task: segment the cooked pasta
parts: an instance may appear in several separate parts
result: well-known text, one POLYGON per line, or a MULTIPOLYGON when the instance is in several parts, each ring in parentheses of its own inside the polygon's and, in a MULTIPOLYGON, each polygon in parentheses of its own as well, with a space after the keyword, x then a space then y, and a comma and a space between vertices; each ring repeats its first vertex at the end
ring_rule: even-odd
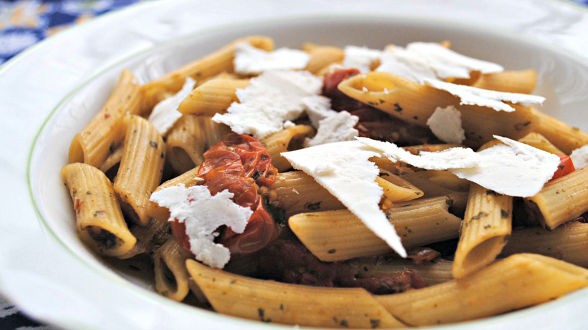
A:
POLYGON ((499 65, 454 54, 450 42, 409 44, 405 48, 392 44, 381 50, 350 46, 342 47, 305 43, 299 49, 281 48, 274 51, 274 41, 266 36, 251 36, 232 41, 220 49, 140 86, 130 71, 124 70, 104 105, 72 141, 61 175, 72 200, 76 228, 81 241, 100 255, 122 259, 153 261, 153 289, 162 296, 228 315, 266 322, 313 327, 371 328, 399 328, 475 320, 543 303, 588 286, 588 223, 588 171, 571 151, 588 144, 587 134, 533 108, 544 98, 531 95, 538 79, 536 70, 506 71, 499 65), (146 119, 156 104, 168 98, 165 113, 170 128, 163 135, 146 119), (194 88, 182 88, 188 77, 195 80, 194 88))

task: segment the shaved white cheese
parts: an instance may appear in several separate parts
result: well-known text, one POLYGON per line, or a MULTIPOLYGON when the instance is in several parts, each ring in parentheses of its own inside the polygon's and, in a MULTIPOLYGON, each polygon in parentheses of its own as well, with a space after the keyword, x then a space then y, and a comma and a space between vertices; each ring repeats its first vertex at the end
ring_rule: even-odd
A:
POLYGON ((379 154, 356 141, 347 141, 325 144, 280 154, 287 159, 294 168, 301 170, 313 177, 317 182, 337 198, 371 230, 384 241, 402 257, 406 257, 406 252, 394 228, 378 205, 383 194, 383 190, 375 181, 380 170, 368 159, 379 154))
POLYGON ((420 83, 423 83, 424 79, 436 79, 437 77, 432 68, 423 60, 418 57, 415 57, 401 47, 394 47, 394 52, 387 51, 382 54, 382 58, 380 66, 375 70, 379 72, 385 72, 395 74, 420 83))
POLYGON ((158 103, 153 109, 148 119, 161 135, 165 135, 167 132, 182 115, 177 109, 182 101, 192 92, 195 82, 191 77, 187 77, 181 90, 174 95, 158 103))
POLYGON ((321 120, 320 120, 317 133, 312 139, 306 141, 306 146, 314 146, 327 143, 352 140, 360 133, 353 127, 358 123, 359 119, 357 116, 352 115, 346 111, 336 112, 332 110, 334 113, 321 120))
POLYGON ((422 152, 418 155, 414 155, 407 151, 390 142, 380 141, 362 137, 355 138, 361 143, 371 148, 394 162, 401 161, 416 167, 431 170, 441 170, 465 168, 472 168, 478 166, 481 160, 479 156, 470 148, 451 148, 437 152, 422 152))
POLYGON ((478 152, 481 160, 475 168, 454 169, 450 171, 460 178, 466 179, 501 194, 518 197, 528 197, 533 196, 541 190, 544 184, 550 180, 558 167, 560 160, 558 156, 510 139, 498 136, 493 137, 504 143, 478 152))
POLYGON ((437 107, 431 116, 427 121, 427 125, 436 137, 447 143, 462 144, 465 139, 465 132, 462 127, 461 114, 455 107, 450 105, 446 107, 437 107))
POLYGON ((575 169, 580 169, 585 167, 588 166, 588 145, 584 145, 583 147, 573 150, 570 156, 572 160, 575 169))
POLYGON ((198 185, 187 188, 182 184, 154 192, 151 196, 150 200, 155 202, 161 206, 169 209, 170 213, 169 221, 175 220, 185 224, 186 234, 189 238, 190 249, 198 260, 214 268, 223 268, 230 259, 230 253, 229 249, 213 241, 215 237, 215 230, 224 225, 231 228, 235 233, 243 233, 249 219, 253 212, 250 208, 240 206, 232 201, 233 193, 224 190, 212 196, 206 186, 198 185))
POLYGON ((329 98, 324 96, 316 95, 317 96, 305 97, 302 101, 306 108, 306 112, 311 122, 312 126, 316 128, 319 127, 319 122, 329 116, 337 112, 331 109, 331 103, 329 98))
POLYGON ((265 71, 274 70, 292 70, 305 68, 310 58, 306 52, 294 49, 282 48, 269 52, 253 47, 249 43, 245 42, 236 45, 235 49, 234 68, 236 73, 243 74, 259 74, 265 71))
POLYGON ((316 96, 320 93, 322 86, 322 80, 305 71, 268 71, 250 80, 250 84, 244 89, 239 89, 236 93, 240 103, 235 102, 229 107, 226 114, 215 114, 212 120, 218 123, 223 123, 231 127, 232 131, 241 134, 252 134, 257 138, 262 138, 272 133, 282 130, 286 121, 298 118, 307 108, 304 101, 306 97, 316 96))
POLYGON ((439 80, 452 77, 457 78, 470 78, 470 71, 479 71, 483 73, 499 72, 503 71, 503 67, 497 64, 468 57, 453 51, 442 46, 437 43, 416 42, 408 44, 406 48, 395 46, 387 48, 385 52, 382 53, 381 64, 376 71, 385 72, 399 75, 422 84, 427 79, 439 80))
POLYGON ((345 58, 344 56, 343 66, 346 68, 355 68, 362 72, 367 72, 371 71, 371 64, 381 59, 381 50, 370 49, 366 47, 347 46, 344 48, 345 58))
POLYGON ((545 97, 526 94, 501 92, 477 88, 469 86, 454 84, 432 79, 424 79, 425 84, 433 87, 437 89, 446 91, 460 98, 460 104, 484 106, 500 111, 512 112, 516 110, 513 107, 503 102, 504 101, 521 104, 526 106, 539 105, 545 101, 545 97))
MULTIPOLYGON (((485 61, 465 56, 445 47, 437 43, 414 42, 407 45, 406 50, 427 63, 436 74, 438 78, 444 79, 453 77, 456 78, 470 78, 470 71, 479 71, 483 73, 503 72, 503 67, 495 63, 485 61)), ((394 52, 396 47, 390 51, 394 52)))

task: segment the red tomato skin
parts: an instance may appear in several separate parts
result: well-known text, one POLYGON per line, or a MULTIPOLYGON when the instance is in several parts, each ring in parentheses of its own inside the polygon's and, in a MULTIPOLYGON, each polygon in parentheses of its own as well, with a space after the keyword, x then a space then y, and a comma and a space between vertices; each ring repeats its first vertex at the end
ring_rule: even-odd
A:
MULTIPOLYGON (((249 207, 253 212, 243 233, 238 234, 225 227, 218 241, 230 249, 231 253, 248 254, 258 251, 277 238, 278 234, 274 220, 264 208, 262 199, 258 192, 259 185, 269 186, 275 182, 277 170, 271 163, 271 157, 262 144, 251 136, 229 133, 224 139, 213 146, 203 155, 205 159, 198 171, 198 176, 202 177, 212 196, 225 189, 234 194, 233 201, 243 207, 249 207)), ((191 255, 189 239, 185 232, 185 224, 177 221, 171 222, 172 232, 182 248, 191 255)))
POLYGON ((558 155, 560 159, 560 163, 558 166, 558 168, 554 174, 550 181, 564 176, 575 171, 575 168, 572 161, 570 157, 566 155, 558 155))

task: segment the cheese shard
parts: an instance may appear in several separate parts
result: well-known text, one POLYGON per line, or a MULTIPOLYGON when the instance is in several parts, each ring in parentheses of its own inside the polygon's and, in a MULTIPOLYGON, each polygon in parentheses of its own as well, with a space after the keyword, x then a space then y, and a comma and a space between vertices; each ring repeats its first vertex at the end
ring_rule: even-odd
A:
POLYGON ((354 68, 358 69, 362 73, 371 71, 371 65, 376 62, 380 60, 382 52, 379 50, 372 49, 365 47, 350 46, 346 46, 344 49, 345 56, 344 57, 343 66, 346 68, 354 68))
MULTIPOLYGON (((470 71, 479 71, 482 73, 487 73, 500 72, 504 70, 502 66, 498 64, 473 58, 460 54, 437 43, 418 42, 414 42, 407 45, 406 50, 414 55, 419 57, 429 64, 430 68, 436 73, 437 77, 442 79, 453 78, 470 78, 470 71)), ((394 52, 394 47, 391 51, 394 52)))
POLYGON ((427 125, 436 137, 447 143, 458 144, 462 144, 465 139, 465 132, 462 127, 461 114, 455 107, 450 105, 446 107, 437 107, 427 121, 427 125))
POLYGON ((224 225, 231 228, 235 233, 243 233, 249 219, 253 212, 250 208, 240 206, 232 201, 233 193, 224 190, 212 196, 206 186, 198 185, 187 188, 182 184, 157 191, 152 194, 150 200, 170 210, 169 222, 175 220, 185 224, 186 234, 189 238, 190 249, 198 260, 214 268, 223 268, 230 259, 230 253, 229 249, 220 244, 214 242, 215 230, 224 225))
POLYGON ((376 71, 385 72, 399 75, 422 84, 426 79, 469 78, 471 71, 479 71, 483 73, 499 72, 503 71, 503 67, 495 63, 480 60, 463 55, 444 47, 437 43, 415 42, 407 45, 405 48, 397 46, 389 47, 381 54, 381 64, 376 71))
POLYGON ((194 87, 195 81, 189 77, 186 79, 182 89, 172 96, 159 102, 153 109, 148 119, 161 135, 165 135, 167 132, 182 115, 177 109, 182 101, 190 94, 194 87))
POLYGON ((215 114, 212 119, 218 123, 223 123, 231 127, 232 131, 241 134, 252 134, 259 139, 284 128, 284 122, 298 118, 307 108, 303 100, 308 97, 318 95, 322 87, 322 80, 305 71, 268 71, 250 80, 250 84, 244 89, 239 89, 236 93, 240 103, 233 102, 225 114, 215 114))
POLYGON ((235 48, 234 69, 236 73, 243 74, 259 74, 266 71, 275 70, 293 70, 305 68, 310 58, 306 52, 294 49, 282 48, 269 52, 254 47, 246 42, 238 44, 235 48))
POLYGON ((459 147, 451 148, 437 152, 422 152, 418 155, 414 155, 407 151, 390 142, 380 141, 362 137, 355 138, 361 143, 371 148, 380 154, 394 162, 401 161, 416 167, 431 170, 445 170, 450 169, 473 168, 479 165, 481 161, 480 157, 472 149, 459 147))
POLYGON ((383 194, 383 190, 375 181, 379 171, 376 165, 369 161, 370 157, 377 156, 378 152, 371 150, 356 140, 325 144, 280 154, 289 161, 293 167, 306 173, 311 176, 322 186, 337 198, 371 230, 401 256, 406 257, 406 252, 394 227, 379 207, 380 200, 383 194))
POLYGON ((401 76, 419 83, 423 83, 425 79, 437 79, 436 73, 425 61, 418 57, 415 57, 407 51, 401 47, 394 47, 394 52, 387 51, 382 54, 381 62, 380 66, 375 70, 379 72, 385 72, 395 74, 401 76))
POLYGON ((305 97, 302 101, 306 108, 306 112, 311 122, 312 126, 316 128, 319 127, 319 122, 327 117, 337 112, 331 109, 331 102, 329 98, 321 95, 317 95, 315 96, 305 97))
POLYGON ((545 101, 545 98, 541 96, 517 93, 500 92, 462 85, 454 84, 432 79, 425 79, 423 83, 437 89, 446 91, 460 98, 460 104, 465 105, 474 105, 488 107, 498 111, 512 112, 516 109, 502 101, 505 101, 520 104, 527 106, 540 105, 545 101))
POLYGON ((473 168, 455 169, 449 170, 459 177, 475 183, 501 194, 517 197, 531 197, 538 193, 546 182, 550 180, 558 167, 560 160, 558 156, 530 146, 504 137, 496 136, 493 137, 504 143, 482 150, 477 153, 481 158, 480 164, 473 168))
POLYGON ((580 169, 585 167, 588 166, 588 145, 584 145, 583 147, 573 150, 570 156, 572 160, 575 169, 580 169))
POLYGON ((334 112, 318 122, 319 124, 317 134, 311 139, 306 141, 306 146, 313 146, 328 143, 342 141, 349 141, 354 139, 360 133, 353 127, 358 123, 359 119, 357 116, 352 115, 346 111, 337 112, 330 110, 334 112))

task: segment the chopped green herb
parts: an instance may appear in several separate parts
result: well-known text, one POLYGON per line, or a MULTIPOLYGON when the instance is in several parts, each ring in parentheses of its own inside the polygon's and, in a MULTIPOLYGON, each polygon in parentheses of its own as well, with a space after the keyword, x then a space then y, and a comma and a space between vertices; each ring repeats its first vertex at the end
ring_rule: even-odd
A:
POLYGON ((481 218, 490 215, 487 213, 482 211, 481 210, 478 214, 472 217, 471 216, 471 220, 477 220, 481 218))

